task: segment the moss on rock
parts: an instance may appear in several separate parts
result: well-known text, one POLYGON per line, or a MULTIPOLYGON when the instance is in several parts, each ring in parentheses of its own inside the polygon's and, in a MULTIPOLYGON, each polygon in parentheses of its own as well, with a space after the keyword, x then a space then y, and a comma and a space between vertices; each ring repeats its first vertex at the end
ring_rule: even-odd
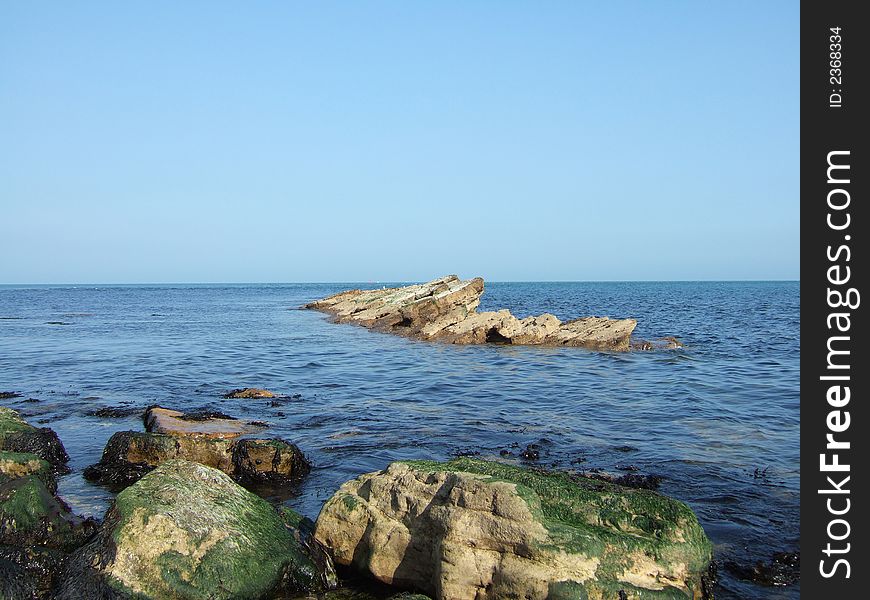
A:
POLYGON ((38 477, 52 493, 56 492, 57 486, 53 469, 49 463, 35 454, 4 451, 0 451, 0 476, 4 476, 12 479, 32 475, 38 477))
POLYGON ((385 471, 365 475, 344 485, 326 504, 317 522, 316 537, 334 551, 336 561, 371 575, 385 583, 420 589, 439 598, 465 597, 490 598, 511 597, 598 600, 621 598, 667 600, 703 597, 701 580, 711 559, 711 545, 690 508, 683 503, 648 490, 626 488, 606 482, 465 457, 446 462, 412 461, 394 463, 385 471))
POLYGON ((204 465, 182 460, 169 460, 118 495, 96 538, 73 558, 59 594, 60 598, 80 598, 83 594, 108 593, 139 598, 182 598, 186 599, 259 598, 276 589, 318 589, 324 586, 322 574, 297 537, 271 505, 233 482, 226 474, 204 465))
POLYGON ((66 465, 69 459, 68 454, 54 431, 49 428, 36 428, 24 421, 18 412, 7 407, 0 407, 0 450, 35 454, 50 464, 55 472, 68 472, 66 465))
POLYGON ((67 505, 53 495, 37 473, 12 479, 5 476, 0 476, 0 543, 21 546, 43 546, 62 549, 71 549, 81 544, 93 532, 93 522, 84 521, 72 515, 67 505))

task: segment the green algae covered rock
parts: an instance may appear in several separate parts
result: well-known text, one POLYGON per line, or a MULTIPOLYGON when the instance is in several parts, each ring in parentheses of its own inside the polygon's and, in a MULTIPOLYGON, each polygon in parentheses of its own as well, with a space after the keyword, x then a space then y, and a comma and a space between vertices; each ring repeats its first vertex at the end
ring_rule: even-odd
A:
POLYGON ((51 465, 46 461, 33 453, 25 453, 4 451, 0 451, 0 477, 5 477, 11 479, 32 475, 38 477, 52 493, 56 491, 56 484, 55 475, 51 465))
POLYGON ((335 561, 386 583, 426 593, 437 599, 509 598, 595 600, 629 599, 678 600, 703 598, 702 578, 711 560, 711 545, 693 512, 685 504, 648 490, 629 489, 605 482, 462 457, 448 462, 413 461, 393 463, 384 471, 368 474, 344 484, 322 509, 315 528, 315 538, 332 550, 335 561))
POLYGON ((6 475, 0 475, 0 544, 20 546, 40 546, 68 550, 82 544, 93 531, 94 525, 91 521, 78 518, 71 513, 69 507, 54 495, 41 476, 37 473, 15 478, 11 478, 6 475))
POLYGON ((68 472, 66 465, 69 459, 65 449, 54 431, 49 428, 35 428, 22 419, 18 412, 8 407, 0 407, 0 450, 35 454, 49 463, 56 472, 68 472))
POLYGON ((200 599, 259 598, 277 590, 325 588, 324 575, 294 533, 270 504, 235 483, 221 471, 197 463, 170 459, 118 495, 96 537, 71 560, 57 597, 67 599, 97 597, 107 598, 200 599))

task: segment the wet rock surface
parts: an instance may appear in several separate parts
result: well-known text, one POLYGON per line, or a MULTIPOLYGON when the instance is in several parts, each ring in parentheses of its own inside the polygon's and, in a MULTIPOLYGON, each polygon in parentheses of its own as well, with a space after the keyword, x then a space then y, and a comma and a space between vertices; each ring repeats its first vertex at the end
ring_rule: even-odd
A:
POLYGON ((214 438, 234 438, 262 430, 262 426, 253 425, 244 421, 216 411, 201 411, 190 413, 159 407, 151 407, 145 412, 144 419, 146 432, 185 436, 192 436, 214 438))
POLYGON ((223 397, 227 399, 255 399, 274 398, 278 395, 268 390, 257 388, 239 388, 227 392, 223 397))
MULTIPOLYGON (((210 419, 185 421, 173 416, 173 422, 183 423, 182 428, 171 427, 172 434, 164 433, 126 431, 115 433, 106 444, 100 461, 84 470, 84 478, 119 490, 137 481, 144 475, 166 461, 180 459, 197 462, 222 471, 237 481, 249 487, 263 486, 272 488, 293 485, 303 478, 310 470, 310 465, 302 452, 296 445, 280 439, 255 439, 212 435, 212 428, 203 434, 198 433, 197 425, 214 421, 210 419), (188 423, 194 425, 193 429, 187 427, 188 423)), ((243 421, 230 420, 231 427, 247 426, 243 421)), ((219 418, 222 423, 228 420, 219 418)))
POLYGON ((69 457, 63 445, 55 432, 49 428, 37 428, 24 421, 18 412, 6 407, 0 407, 0 450, 14 452, 34 454, 48 462, 57 473, 64 473, 70 471, 66 465, 69 457))
POLYGON ((194 462, 175 460, 165 463, 117 496, 96 536, 71 558, 56 596, 60 600, 79 600, 83 598, 175 598, 198 599, 262 598, 278 592, 324 589, 335 583, 328 569, 323 570, 287 523, 270 504, 236 484, 222 472, 194 462))
POLYGON ((522 597, 532 599, 554 597, 623 598, 702 598, 703 580, 711 560, 711 545, 691 510, 682 503, 647 490, 633 490, 603 482, 461 457, 446 463, 415 461, 394 463, 384 471, 368 474, 344 484, 322 509, 315 530, 316 539, 332 550, 336 562, 388 584, 422 591, 438 599, 522 597))
POLYGON ((631 334, 637 323, 635 319, 613 319, 602 317, 586 317, 563 322, 553 315, 545 314, 519 319, 506 310, 477 312, 484 286, 482 278, 461 280, 454 274, 423 284, 377 290, 350 290, 307 304, 305 308, 319 310, 333 315, 337 322, 358 324, 369 328, 426 340, 439 340, 455 344, 483 344, 488 343, 530 345, 573 346, 599 350, 627 351, 631 349, 631 334))

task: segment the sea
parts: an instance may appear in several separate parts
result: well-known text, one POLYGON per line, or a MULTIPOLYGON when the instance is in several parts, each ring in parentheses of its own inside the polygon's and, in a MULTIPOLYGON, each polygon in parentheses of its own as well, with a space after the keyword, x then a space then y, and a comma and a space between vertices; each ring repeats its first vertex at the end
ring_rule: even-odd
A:
POLYGON ((472 455, 545 468, 613 475, 655 475, 661 478, 659 491, 686 502, 697 514, 713 544, 719 575, 717 599, 798 599, 801 586, 767 587, 740 578, 740 568, 771 561, 775 553, 797 551, 799 543, 799 282, 487 282, 480 310, 507 308, 519 317, 549 312, 564 320, 587 315, 637 318, 636 338, 678 337, 682 349, 612 353, 573 348, 524 347, 507 345, 459 346, 413 340, 332 322, 323 313, 300 309, 304 303, 347 289, 395 286, 396 282, 280 284, 0 286, 0 391, 19 391, 21 397, 0 402, 20 411, 30 422, 55 429, 71 457, 72 473, 60 479, 59 494, 80 514, 101 517, 113 498, 110 491, 82 479, 82 469, 98 461, 107 439, 117 431, 142 429, 141 417, 93 417, 99 408, 163 406, 183 410, 204 408, 270 424, 269 434, 297 443, 313 463, 313 471, 295 490, 278 500, 312 518, 343 481, 386 467, 392 460, 472 455), (259 386, 287 396, 279 401, 222 399, 228 390, 259 386))

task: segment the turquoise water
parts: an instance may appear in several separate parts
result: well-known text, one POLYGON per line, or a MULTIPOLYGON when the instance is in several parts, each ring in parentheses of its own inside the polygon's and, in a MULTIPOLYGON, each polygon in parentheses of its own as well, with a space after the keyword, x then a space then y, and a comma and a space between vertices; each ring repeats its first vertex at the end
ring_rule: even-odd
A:
MULTIPOLYGON (((196 285, 158 286, 0 287, 0 390, 18 390, 24 397, 3 402, 56 430, 69 451, 73 472, 60 481, 60 494, 80 513, 101 516, 112 494, 81 479, 82 468, 97 461, 107 438, 116 431, 142 428, 138 418, 102 419, 86 414, 101 407, 162 405, 182 409, 208 407, 241 417, 270 422, 272 433, 298 443, 315 465, 313 472, 286 502, 311 517, 343 481, 401 458, 445 458, 460 452, 523 462, 520 453, 530 444, 538 445, 538 465, 567 469, 599 469, 621 475, 627 468, 663 476, 660 491, 684 500, 699 514, 720 562, 768 560, 775 551, 796 550, 799 542, 799 282, 643 282, 639 283, 487 283, 481 309, 508 308, 519 317, 550 311, 562 319, 587 315, 638 318, 638 337, 677 336, 687 345, 683 350, 610 354, 575 349, 498 346, 465 347, 419 342, 347 325, 332 325, 322 313, 296 309, 306 302, 350 287, 379 287, 384 284, 196 285), (293 396, 275 407, 263 400, 224 400, 219 397, 232 387, 262 387, 293 396)), ((738 580, 722 568, 718 598, 799 598, 799 587, 767 588, 738 580)))

